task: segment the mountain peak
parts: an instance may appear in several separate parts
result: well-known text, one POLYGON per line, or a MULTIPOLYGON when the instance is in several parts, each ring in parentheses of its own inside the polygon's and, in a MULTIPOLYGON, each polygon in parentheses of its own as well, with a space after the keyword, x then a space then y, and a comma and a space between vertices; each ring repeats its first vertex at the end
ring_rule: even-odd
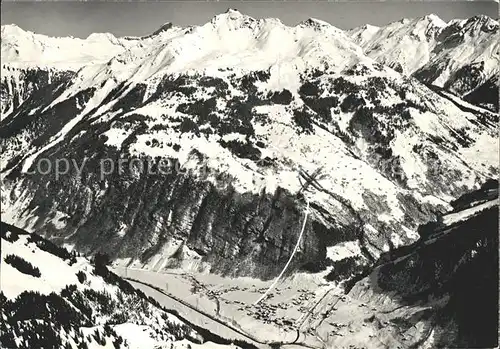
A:
POLYGON ((173 26, 171 22, 167 22, 165 23, 150 35, 155 35, 160 34, 158 33, 164 32, 172 28, 172 26, 173 26))
POLYGON ((4 37, 6 35, 21 35, 27 33, 27 31, 19 27, 18 25, 14 24, 5 24, 7 25, 2 25, 1 28, 2 37, 4 37))
POLYGON ((233 20, 250 17, 246 15, 245 15, 236 9, 232 8, 228 8, 224 13, 222 13, 215 15, 212 19, 212 21, 220 19, 229 19, 233 20))
POLYGON ((231 29, 235 29, 245 27, 256 21, 255 19, 249 16, 244 14, 233 8, 228 8, 224 13, 214 16, 210 22, 212 25, 218 26, 227 27, 231 29))
POLYGON ((444 27, 448 24, 440 18, 440 17, 435 14, 428 14, 424 16, 419 18, 418 21, 423 21, 428 22, 436 26, 440 27, 444 27))
POLYGON ((86 39, 86 40, 95 41, 102 41, 107 40, 113 42, 117 40, 117 38, 111 33, 107 32, 105 33, 91 33, 86 39))
POLYGON ((433 21, 440 21, 441 19, 438 15, 431 13, 432 14, 428 14, 422 17, 424 19, 430 20, 433 21))
POLYGON ((374 25, 368 24, 363 25, 361 28, 364 29, 369 29, 367 30, 374 29, 379 29, 380 27, 374 25))
POLYGON ((499 23, 487 15, 481 14, 482 15, 477 15, 470 18, 465 22, 465 28, 481 28, 494 29, 499 26, 499 23))
POLYGON ((325 21, 319 19, 313 18, 309 18, 306 20, 301 22, 300 25, 311 27, 316 27, 314 28, 323 27, 330 27, 331 25, 331 24, 325 21))
POLYGON ((238 15, 243 16, 243 14, 241 12, 234 8, 229 8, 223 13, 228 14, 234 15, 236 16, 238 15))

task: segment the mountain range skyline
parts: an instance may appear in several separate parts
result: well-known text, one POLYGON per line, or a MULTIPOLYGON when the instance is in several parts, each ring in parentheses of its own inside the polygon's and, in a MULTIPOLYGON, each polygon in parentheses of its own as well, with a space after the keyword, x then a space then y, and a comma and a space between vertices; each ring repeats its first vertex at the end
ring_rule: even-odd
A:
POLYGON ((190 2, 150 4, 58 3, 14 5, 31 9, 14 21, 1 27, 0 130, 1 234, 0 347, 23 349, 162 349, 492 348, 498 346, 498 85, 500 41, 497 13, 480 13, 486 3, 447 2, 395 3, 259 2, 190 2), (261 12, 242 7, 261 5, 261 12), (142 11, 121 12, 136 7, 142 11))
POLYGON ((14 24, 28 31, 50 36, 87 38, 92 33, 108 32, 118 37, 129 36, 143 36, 151 33, 164 23, 169 22, 176 26, 184 27, 204 24, 216 15, 224 12, 229 8, 234 8, 244 14, 257 19, 268 18, 277 18, 287 25, 295 25, 308 18, 317 18, 341 29, 350 29, 366 24, 379 26, 398 21, 404 18, 418 18, 432 13, 446 21, 467 18, 482 14, 494 18, 498 17, 497 4, 493 2, 435 2, 431 3, 419 2, 409 3, 364 2, 334 3, 330 2, 318 3, 310 7, 307 2, 237 2, 232 1, 208 2, 187 1, 185 2, 138 2, 119 3, 85 2, 78 3, 68 2, 35 3, 21 2, 5 2, 2 12, 2 25, 14 24))

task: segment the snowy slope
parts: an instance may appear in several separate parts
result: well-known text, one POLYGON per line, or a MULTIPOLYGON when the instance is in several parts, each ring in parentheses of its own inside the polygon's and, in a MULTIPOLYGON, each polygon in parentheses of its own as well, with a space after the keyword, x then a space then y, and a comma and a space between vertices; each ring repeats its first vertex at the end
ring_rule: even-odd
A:
POLYGON ((2 248, 1 252, 2 268, 1 278, 2 318, 0 345, 7 348, 79 348, 86 344, 86 348, 182 348, 202 343, 204 339, 188 325, 135 290, 131 286, 102 267, 98 268, 84 257, 79 257, 33 234, 23 233, 2 224, 2 248), (32 266, 22 268, 22 261, 32 266), (12 262, 12 258, 19 258, 21 262, 12 262), (32 272, 35 268, 39 273, 32 272))
POLYGON ((376 27, 368 25, 353 29, 349 33, 355 42, 359 44, 368 56, 382 63, 392 67, 406 74, 410 74, 429 62, 430 58, 430 53, 433 49, 435 44, 435 36, 440 30, 446 26, 445 22, 435 15, 428 15, 421 18, 411 19, 404 19, 400 21, 392 23, 384 27, 376 27))
POLYGON ((202 26, 186 28, 173 27, 159 35, 143 41, 104 64, 86 67, 80 72, 74 84, 60 99, 65 98, 76 91, 98 85, 106 81, 112 80, 118 83, 125 81, 137 83, 144 82, 153 85, 166 74, 206 74, 210 76, 225 77, 232 75, 241 76, 253 71, 271 70, 276 81, 275 88, 296 84, 298 74, 308 68, 325 68, 339 70, 359 62, 370 64, 370 59, 365 57, 359 47, 355 44, 340 30, 324 22, 312 19, 305 21, 294 27, 287 27, 277 19, 269 19, 257 20, 233 10, 229 10, 225 13, 216 16, 209 22, 202 26))
POLYGON ((107 61, 136 43, 137 38, 117 38, 109 33, 90 34, 86 39, 67 37, 51 37, 23 30, 15 24, 1 25, 1 50, 2 62, 0 87, 1 95, 1 119, 6 118, 32 94, 65 76, 67 80, 76 71, 85 65, 107 61))
MULTIPOLYGON (((415 241, 417 226, 446 208, 448 202, 495 175, 498 156, 497 116, 480 108, 469 108, 364 55, 345 32, 314 18, 289 28, 276 19, 257 20, 231 9, 201 26, 186 28, 167 26, 156 35, 142 38, 107 62, 86 65, 56 90, 42 88, 43 96, 29 97, 0 127, 2 141, 3 215, 31 230, 37 217, 52 228, 54 217, 75 217, 73 224, 62 223, 55 225, 56 236, 68 237, 81 248, 92 252, 112 245, 114 257, 146 265, 166 266, 175 263, 216 272, 272 276, 279 272, 281 261, 295 246, 306 201, 313 207, 296 263, 298 267, 326 262, 329 247, 334 257, 358 253, 369 261, 391 247, 415 241), (179 167, 172 173, 144 173, 143 169, 130 167, 123 173, 102 174, 99 162, 105 159, 167 160, 179 167), (80 166, 87 161, 82 174, 73 169, 65 176, 56 179, 54 173, 30 175, 40 159, 70 158, 80 166), (362 247, 342 252, 348 240, 362 247), (186 261, 179 261, 175 251, 186 249, 186 261)), ((426 46, 443 24, 434 15, 393 25, 395 33, 402 33, 426 46)))
POLYGON ((461 96, 470 92, 498 73, 499 59, 498 22, 484 15, 472 17, 464 20, 452 20, 448 24, 435 15, 428 15, 414 20, 406 19, 382 27, 364 26, 349 31, 351 38, 360 45, 368 56, 408 74, 413 74, 422 81, 444 87, 461 96))
POLYGON ((86 39, 82 39, 70 37, 52 37, 23 30, 15 24, 1 26, 1 52, 3 59, 3 63, 7 62, 9 66, 24 67, 46 67, 55 68, 61 70, 77 70, 84 65, 91 63, 106 61, 125 50, 134 43, 134 39, 117 38, 109 33, 90 34, 86 39))

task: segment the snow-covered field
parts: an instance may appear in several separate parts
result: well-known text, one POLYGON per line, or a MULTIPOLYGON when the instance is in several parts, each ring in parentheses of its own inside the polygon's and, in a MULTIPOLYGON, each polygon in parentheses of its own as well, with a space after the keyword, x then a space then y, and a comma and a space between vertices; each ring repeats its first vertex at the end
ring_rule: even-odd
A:
POLYGON ((232 327, 241 330, 261 343, 268 343, 272 341, 281 342, 292 349, 294 341, 298 347, 309 346, 315 348, 322 348, 324 344, 333 348, 346 348, 350 345, 365 345, 375 340, 383 342, 373 344, 369 348, 386 348, 386 344, 398 345, 400 343, 389 336, 393 329, 389 325, 386 329, 380 330, 363 321, 380 312, 398 306, 384 299, 385 304, 366 305, 363 301, 345 294, 338 285, 327 283, 322 278, 305 274, 297 274, 280 282, 268 298, 254 306, 254 302, 270 287, 272 281, 265 282, 249 278, 226 278, 209 274, 192 274, 174 270, 162 273, 132 268, 115 267, 114 271, 130 280, 138 280, 131 283, 167 306, 178 310, 188 318, 195 319, 216 333, 228 334, 227 330, 215 322, 208 320, 194 310, 183 305, 162 293, 163 292, 213 316, 232 327), (152 285, 162 290, 161 292, 141 283, 152 285))

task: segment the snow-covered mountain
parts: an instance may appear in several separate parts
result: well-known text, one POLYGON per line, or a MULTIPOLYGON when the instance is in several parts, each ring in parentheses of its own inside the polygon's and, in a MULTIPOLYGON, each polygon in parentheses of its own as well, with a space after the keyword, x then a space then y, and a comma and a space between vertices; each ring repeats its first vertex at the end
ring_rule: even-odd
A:
MULTIPOLYGON (((123 53, 122 59, 126 59, 127 55, 140 59, 142 46, 151 46, 152 51, 146 55, 156 56, 155 48, 164 38, 180 36, 176 42, 181 49, 170 47, 173 51, 158 59, 158 64, 163 65, 165 60, 179 58, 177 65, 169 63, 170 71, 188 69, 190 64, 195 70, 225 68, 236 65, 254 70, 260 65, 267 67, 270 61, 285 63, 277 66, 286 69, 302 60, 292 56, 295 54, 308 60, 318 52, 320 61, 335 56, 335 62, 340 63, 358 58, 350 54, 342 59, 336 50, 344 46, 353 46, 349 39, 361 47, 368 56, 406 74, 413 74, 422 81, 444 87, 461 96, 485 89, 498 72, 498 22, 486 16, 473 17, 467 20, 454 20, 446 23, 434 14, 412 20, 406 19, 381 27, 367 25, 347 31, 347 37, 338 29, 320 20, 310 19, 300 24, 292 31, 286 29, 278 19, 256 20, 233 9, 224 14, 220 15, 203 27, 178 28, 167 22, 149 36, 117 38, 109 33, 92 34, 86 39, 67 37, 55 38, 26 31, 15 25, 2 25, 1 52, 3 60, 1 87, 2 92, 1 103, 2 118, 7 116, 30 94, 52 82, 63 82, 71 78, 74 72, 86 65, 107 61, 123 53), (336 45, 321 44, 320 35, 327 41, 332 38, 324 35, 325 31, 335 32, 336 45), (314 43, 309 43, 311 31, 305 28, 314 29, 322 34, 314 36, 314 43), (261 42, 258 50, 260 58, 253 57, 254 46, 257 41, 261 42), (227 53, 245 48, 250 49, 237 55, 227 53), (198 34, 187 38, 180 34, 194 31, 198 34), (39 72, 42 76, 38 81, 31 81, 31 77, 39 72), (225 60, 216 60, 224 52, 225 60), (215 24, 218 28, 215 34, 211 29, 215 24), (218 43, 212 52, 211 45, 218 43), (259 50, 263 45, 267 45, 265 50, 259 50), (321 50, 316 49, 316 45, 321 45, 321 50), (326 46, 334 51, 325 51, 326 46), (204 60, 212 55, 214 59, 204 60), (135 51, 127 52, 134 47, 135 51)), ((489 99, 473 98, 474 103, 496 110, 497 102, 492 105, 489 99)), ((150 66, 145 73, 154 74, 150 66)))
POLYGON ((138 38, 116 38, 113 34, 107 33, 90 34, 86 39, 82 39, 70 37, 52 37, 23 30, 15 24, 10 25, 2 25, 1 32, 1 52, 4 63, 8 63, 10 67, 14 66, 19 67, 43 67, 52 68, 60 70, 77 70, 88 63, 104 62, 122 52, 135 43, 138 38))
POLYGON ((94 262, 55 245, 35 234, 31 234, 2 223, 1 234, 1 263, 2 267, 0 296, 1 304, 0 345, 5 348, 222 348, 227 346, 205 341, 201 335, 189 324, 180 319, 173 313, 164 309, 157 303, 108 270, 97 258, 94 262))
POLYGON ((77 70, 86 65, 107 61, 136 43, 139 38, 117 38, 109 33, 91 34, 88 38, 84 39, 69 37, 51 37, 24 30, 14 24, 1 26, 1 43, 2 71, 0 84, 1 92, 1 109, 2 119, 7 116, 29 96, 45 88, 50 85, 57 86, 69 80, 77 70))
MULTIPOLYGON (((5 104, 8 111, 0 124, 3 189, 2 213, 6 220, 88 252, 106 251, 119 261, 157 270, 173 265, 231 275, 251 275, 266 279, 277 275, 297 244, 306 207, 311 211, 291 267, 297 270, 322 270, 335 267, 334 254, 357 256, 360 266, 372 263, 383 251, 416 241, 418 225, 446 209, 449 201, 497 174, 498 144, 496 129, 497 115, 449 94, 435 90, 366 56, 349 34, 319 20, 310 19, 289 28, 276 19, 257 20, 231 9, 201 26, 180 28, 167 24, 154 34, 141 38, 115 39, 100 35, 89 37, 117 48, 118 53, 110 57, 91 58, 89 63, 57 80, 49 76, 15 103, 8 93, 5 104), (64 175, 55 174, 55 165, 67 158, 69 167, 64 175), (42 162, 53 164, 51 172, 40 168, 42 162), (168 161, 168 171, 157 171, 168 161)), ((30 87, 27 75, 15 75, 8 60, 1 71, 30 87)), ((411 22, 422 32, 422 19, 411 22)), ((34 77, 44 77, 43 69, 33 71, 34 77)), ((442 23, 430 16, 426 22, 442 23)), ((85 50, 71 54, 81 58, 85 50)))
POLYGON ((167 23, 147 37, 117 38, 107 34, 93 34, 86 39, 50 38, 10 26, 2 27, 2 114, 0 125, 1 219, 94 259, 92 263, 33 234, 2 228, 2 342, 14 347, 40 347, 46 339, 60 347, 156 347, 224 347, 204 341, 231 343, 217 336, 228 332, 252 343, 237 343, 246 348, 286 345, 342 348, 375 343, 369 348, 410 347, 414 348, 489 346, 493 326, 491 285, 498 273, 491 274, 492 259, 498 258, 497 210, 498 138, 494 96, 497 89, 494 36, 499 25, 483 16, 446 23, 431 15, 378 28, 367 26, 346 32, 320 20, 310 19, 289 27, 276 18, 258 20, 231 9, 203 25, 183 28, 167 23), (162 302, 178 302, 198 319, 189 323, 132 288, 132 284, 162 302), (109 257, 118 272, 134 271, 129 284, 108 271, 102 262, 109 257), (266 296, 265 289, 288 266, 279 288, 266 296), (489 326, 478 327, 469 320, 484 312, 489 326), (470 290, 468 281, 479 287, 470 290))
POLYGON ((435 38, 442 28, 446 27, 446 23, 435 15, 428 15, 421 18, 409 19, 403 19, 397 22, 392 23, 384 27, 379 27, 368 25, 353 29, 349 33, 355 42, 359 44, 367 55, 381 63, 385 64, 392 67, 396 70, 406 74, 411 74, 430 61, 430 54, 436 44, 435 38))
POLYGON ((452 20, 448 24, 435 15, 428 15, 421 18, 411 19, 406 19, 381 27, 367 25, 348 31, 351 38, 360 45, 368 56, 397 70, 406 74, 412 74, 423 82, 443 87, 460 96, 466 95, 477 89, 498 74, 500 65, 498 32, 499 28, 498 22, 485 15, 476 16, 463 20, 452 20))

